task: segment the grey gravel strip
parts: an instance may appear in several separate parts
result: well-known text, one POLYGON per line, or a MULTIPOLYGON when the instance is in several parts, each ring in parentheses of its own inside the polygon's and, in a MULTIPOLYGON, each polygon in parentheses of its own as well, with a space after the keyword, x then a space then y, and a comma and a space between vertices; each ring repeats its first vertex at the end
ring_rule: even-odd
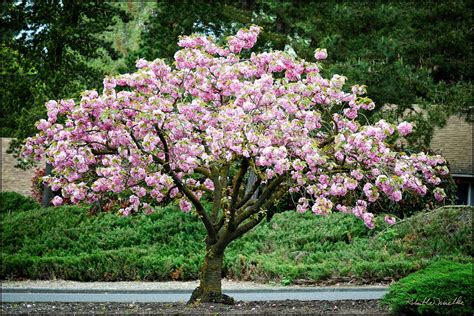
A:
MULTIPOLYGON (((166 290, 154 289, 145 290, 137 289, 85 289, 81 288, 71 289, 60 288, 56 289, 52 288, 2 288, 1 293, 62 293, 66 293, 70 294, 75 293, 79 294, 83 293, 88 294, 171 294, 190 293, 190 289, 164 289, 166 290)), ((273 288, 265 288, 257 289, 253 288, 245 289, 224 289, 222 290, 234 293, 271 293, 282 292, 286 293, 293 292, 303 293, 308 292, 312 293, 327 292, 386 292, 388 288, 386 287, 373 287, 369 288, 363 287, 318 287, 292 288, 277 287, 273 288)))
MULTIPOLYGON (((176 293, 108 293, 58 293, 10 292, 2 292, 1 302, 184 302, 188 300, 191 295, 191 291, 176 293)), ((282 290, 274 291, 250 291, 240 290, 238 291, 223 291, 227 294, 240 301, 270 301, 293 300, 323 300, 327 301, 348 300, 370 300, 379 299, 383 297, 387 291, 382 290, 348 291, 286 291, 282 290)))
MULTIPOLYGON (((1 302, 141 302, 145 303, 152 302, 160 303, 183 302, 188 300, 192 291, 198 285, 198 281, 180 282, 81 282, 57 280, 47 281, 3 281, 1 291, 1 302)), ((241 301, 265 301, 288 300, 377 300, 387 293, 389 287, 383 286, 366 286, 360 287, 348 286, 315 287, 293 286, 284 287, 267 284, 260 284, 252 282, 244 282, 223 280, 223 292, 241 301)))
MULTIPOLYGON (((108 282, 84 282, 57 280, 28 280, 24 281, 1 281, 1 287, 3 291, 13 289, 33 289, 76 290, 98 290, 102 291, 107 290, 142 290, 146 291, 151 290, 193 290, 199 285, 198 281, 185 281, 157 282, 130 281, 108 282)), ((386 289, 387 287, 382 285, 360 286, 355 286, 345 283, 328 287, 322 286, 299 286, 295 285, 282 287, 278 284, 266 284, 244 281, 235 281, 223 279, 222 284, 223 290, 237 290, 242 289, 246 290, 253 289, 266 289, 264 290, 283 289, 287 290, 294 289, 334 289, 356 289, 360 288, 367 289, 375 289, 379 288, 386 289)))

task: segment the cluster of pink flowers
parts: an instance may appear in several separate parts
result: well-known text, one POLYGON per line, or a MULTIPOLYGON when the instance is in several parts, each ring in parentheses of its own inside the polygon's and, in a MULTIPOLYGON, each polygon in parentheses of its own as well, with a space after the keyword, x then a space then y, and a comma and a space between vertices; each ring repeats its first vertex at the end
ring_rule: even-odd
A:
MULTIPOLYGON (((365 93, 365 86, 353 86, 349 92, 343 90, 346 78, 338 75, 326 80, 319 72, 319 61, 328 57, 325 48, 315 51, 316 62, 304 61, 279 51, 252 53, 250 59, 243 59, 238 53, 255 45, 260 28, 253 26, 228 38, 227 46, 219 46, 212 38, 196 35, 181 38, 178 44, 183 48, 175 54, 175 66, 169 66, 162 60, 148 61, 138 60, 136 73, 105 78, 102 95, 95 91, 85 91, 79 104, 72 100, 47 102, 48 118, 37 123, 39 133, 27 141, 24 154, 38 159, 45 156, 54 168, 52 176, 43 179, 73 202, 95 202, 108 192, 131 192, 127 206, 120 211, 125 215, 144 209, 149 213, 151 200, 178 199, 180 208, 186 213, 192 210, 192 204, 179 190, 176 183, 179 179, 199 199, 207 192, 212 192, 217 186, 209 170, 245 159, 251 161, 251 167, 263 183, 269 183, 279 177, 286 177, 282 184, 291 192, 300 192, 303 196, 295 207, 300 213, 310 209, 316 214, 327 214, 334 210, 354 214, 372 229, 374 216, 367 211, 369 204, 377 201, 382 193, 394 201, 402 199, 405 191, 427 194, 427 184, 436 185, 440 183, 440 177, 448 172, 443 158, 422 153, 412 156, 392 150, 386 139, 391 135, 406 136, 412 132, 412 124, 403 122, 396 126, 382 120, 371 126, 362 126, 357 120, 360 110, 372 110, 375 104, 368 98, 360 96, 365 93), (333 110, 336 106, 344 109, 339 114, 333 110), (168 167, 174 172, 175 178, 169 173, 168 167)), ((442 200, 446 195, 440 188, 434 191, 436 200, 442 200)), ((220 194, 230 199, 231 184, 220 194)), ((61 198, 55 198, 54 205, 61 205, 61 198)))
POLYGON ((228 38, 228 46, 231 52, 236 54, 240 53, 244 49, 248 49, 252 48, 255 44, 257 40, 258 35, 260 32, 260 28, 257 26, 251 26, 249 30, 242 29, 237 32, 236 36, 232 36, 228 38))
POLYGON ((314 55, 316 60, 323 60, 327 58, 327 50, 325 49, 318 49, 315 51, 315 55, 314 55))

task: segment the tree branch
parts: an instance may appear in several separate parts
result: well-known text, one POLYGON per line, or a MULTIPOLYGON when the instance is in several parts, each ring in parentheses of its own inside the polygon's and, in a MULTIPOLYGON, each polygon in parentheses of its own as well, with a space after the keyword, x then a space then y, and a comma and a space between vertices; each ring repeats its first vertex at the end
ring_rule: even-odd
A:
POLYGON ((223 166, 220 172, 216 171, 216 182, 218 183, 219 191, 216 190, 214 199, 214 203, 216 207, 213 210, 213 215, 215 216, 213 222, 215 223, 216 231, 219 231, 225 221, 226 214, 224 210, 222 210, 222 213, 219 219, 217 219, 218 215, 218 211, 222 209, 222 202, 223 196, 222 192, 224 192, 224 196, 226 194, 227 184, 228 180, 227 180, 230 167, 230 163, 228 163, 224 166, 223 166))
POLYGON ((237 204, 236 208, 239 209, 239 208, 247 206, 246 203, 248 202, 258 189, 261 183, 261 179, 257 179, 255 183, 254 183, 252 187, 239 203, 237 204))
POLYGON ((265 217, 264 213, 259 213, 261 214, 258 214, 253 218, 249 220, 244 224, 239 226, 233 233, 230 238, 231 239, 229 242, 238 238, 245 234, 245 233, 249 231, 259 224, 265 217))
POLYGON ((271 182, 265 189, 253 205, 245 209, 237 216, 236 220, 236 224, 238 225, 251 216, 259 211, 260 207, 269 199, 274 192, 277 187, 286 179, 285 175, 280 175, 271 182))
POLYGON ((220 232, 225 223, 225 216, 221 216, 219 219, 219 221, 215 224, 215 228, 218 233, 220 232))
POLYGON ((115 150, 96 150, 92 148, 91 149, 91 153, 96 156, 101 155, 112 155, 117 154, 119 153, 115 150))
MULTIPOLYGON (((267 210, 267 212, 256 212, 252 214, 243 220, 249 219, 245 223, 237 227, 237 229, 229 229, 219 234, 219 240, 216 246, 220 249, 224 249, 231 241, 236 239, 240 237, 252 229, 260 223, 267 215, 270 220, 274 213, 267 210)), ((263 204, 262 209, 266 209, 270 207, 276 200, 285 194, 286 190, 285 188, 279 188, 270 198, 266 199, 263 204)), ((257 211, 261 210, 259 208, 257 211)))
POLYGON ((217 231, 219 230, 219 226, 217 222, 217 218, 219 209, 221 208, 222 190, 221 184, 219 178, 219 173, 213 168, 212 176, 212 180, 214 184, 214 191, 213 202, 211 212, 211 219, 215 226, 215 230, 217 231))
POLYGON ((241 165, 238 173, 234 178, 234 184, 232 189, 232 193, 230 206, 231 216, 235 213, 237 201, 239 194, 240 189, 243 181, 243 179, 248 170, 249 164, 248 160, 245 158, 241 161, 241 165))
POLYGON ((206 177, 212 179, 211 171, 208 169, 204 167, 198 167, 194 169, 195 172, 205 176, 206 177))
MULTIPOLYGON (((214 242, 216 238, 216 232, 212 224, 210 219, 203 206, 191 190, 180 180, 175 172, 171 168, 170 163, 170 159, 169 148, 166 140, 164 135, 161 130, 155 127, 159 138, 162 143, 164 149, 165 159, 166 164, 163 164, 163 167, 167 173, 171 176, 174 182, 180 191, 192 202, 196 209, 196 210, 204 224, 208 233, 209 239, 214 242)), ((154 154, 153 156, 154 160, 155 158, 154 154)))

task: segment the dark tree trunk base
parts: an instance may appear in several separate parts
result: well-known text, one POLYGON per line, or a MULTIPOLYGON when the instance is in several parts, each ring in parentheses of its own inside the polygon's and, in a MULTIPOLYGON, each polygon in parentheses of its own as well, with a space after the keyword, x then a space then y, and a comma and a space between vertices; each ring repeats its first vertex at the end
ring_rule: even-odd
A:
POLYGON ((213 292, 209 292, 205 293, 201 288, 202 287, 197 287, 193 292, 187 304, 210 303, 219 303, 229 305, 234 305, 235 302, 233 298, 227 295, 220 293, 213 292))
POLYGON ((193 292, 187 304, 212 303, 217 303, 229 305, 234 305, 234 299, 222 293, 222 287, 221 283, 223 259, 224 255, 222 251, 219 251, 208 245, 206 249, 206 253, 200 273, 200 284, 193 292))

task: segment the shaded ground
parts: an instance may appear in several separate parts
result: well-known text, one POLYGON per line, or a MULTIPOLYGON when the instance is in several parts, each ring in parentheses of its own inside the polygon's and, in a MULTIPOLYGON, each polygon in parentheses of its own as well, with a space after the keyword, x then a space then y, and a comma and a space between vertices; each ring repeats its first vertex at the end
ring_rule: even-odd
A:
POLYGON ((204 304, 193 306, 189 306, 182 303, 63 303, 1 303, 1 315, 16 314, 58 314, 63 313, 86 314, 165 314, 169 315, 196 314, 202 315, 203 314, 239 315, 244 314, 252 315, 257 314, 263 315, 314 314, 334 314, 338 315, 345 314, 356 314, 365 315, 370 314, 385 315, 389 315, 388 309, 379 305, 379 300, 333 301, 293 301, 288 300, 284 301, 248 302, 238 302, 232 306, 217 304, 204 304))

